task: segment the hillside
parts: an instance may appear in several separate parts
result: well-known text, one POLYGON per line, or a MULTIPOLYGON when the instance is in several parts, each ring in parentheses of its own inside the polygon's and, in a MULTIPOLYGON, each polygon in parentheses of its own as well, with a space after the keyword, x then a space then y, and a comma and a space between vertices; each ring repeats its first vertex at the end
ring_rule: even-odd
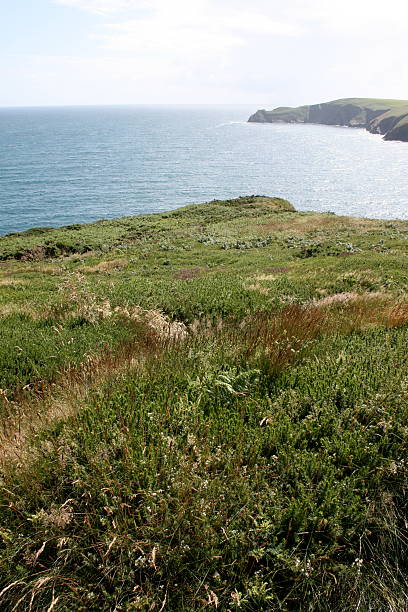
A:
POLYGON ((407 378, 408 306, 408 222, 339 217, 331 213, 298 212, 285 200, 261 195, 188 206, 169 212, 52 229, 40 228, 0 237, 0 312, 2 331, 0 350, 0 603, 1 611, 202 611, 353 612, 357 610, 404 610, 407 599, 408 382, 407 378))
POLYGON ((316 123, 330 125, 340 125, 352 127, 362 127, 373 133, 383 134, 386 140, 393 140, 408 141, 408 100, 392 100, 361 98, 346 98, 325 103, 303 106, 295 108, 287 107, 279 107, 271 111, 259 110, 249 118, 249 122, 271 123, 276 122, 303 123, 316 123))

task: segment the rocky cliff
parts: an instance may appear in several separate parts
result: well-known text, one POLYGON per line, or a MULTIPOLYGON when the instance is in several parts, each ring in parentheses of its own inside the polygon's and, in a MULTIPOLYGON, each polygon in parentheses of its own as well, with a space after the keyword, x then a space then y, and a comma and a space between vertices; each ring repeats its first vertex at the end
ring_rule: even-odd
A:
POLYGON ((271 123, 275 122, 298 123, 315 123, 329 125, 339 125, 353 127, 362 127, 373 133, 383 134, 386 140, 395 140, 408 141, 408 101, 358 98, 347 98, 319 104, 296 107, 279 107, 271 111, 259 110, 249 118, 248 122, 271 123))

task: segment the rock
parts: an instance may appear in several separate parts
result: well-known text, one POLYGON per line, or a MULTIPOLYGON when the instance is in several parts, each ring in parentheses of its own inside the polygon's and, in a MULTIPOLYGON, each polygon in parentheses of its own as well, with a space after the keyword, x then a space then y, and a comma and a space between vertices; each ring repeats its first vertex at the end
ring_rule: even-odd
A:
POLYGON ((408 142, 408 114, 400 120, 396 125, 385 134, 384 139, 387 140, 396 140, 401 141, 408 142))

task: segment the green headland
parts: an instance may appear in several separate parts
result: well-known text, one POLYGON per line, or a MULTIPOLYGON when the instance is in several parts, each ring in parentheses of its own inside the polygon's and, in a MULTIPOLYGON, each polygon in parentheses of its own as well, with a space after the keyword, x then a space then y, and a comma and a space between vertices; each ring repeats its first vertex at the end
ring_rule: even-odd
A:
POLYGON ((184 207, 170 212, 53 229, 38 228, 0 238, 0 411, 0 609, 6 611, 240 611, 306 611, 339 612, 405 610, 407 600, 408 366, 408 222, 339 217, 331 213, 296 212, 287 201, 259 195, 184 207))
POLYGON ((384 135, 385 140, 393 140, 408 141, 408 100, 396 100, 361 98, 345 98, 324 103, 294 107, 279 107, 271 111, 259 110, 249 118, 249 122, 271 123, 276 122, 301 123, 314 123, 366 128, 370 132, 384 135))

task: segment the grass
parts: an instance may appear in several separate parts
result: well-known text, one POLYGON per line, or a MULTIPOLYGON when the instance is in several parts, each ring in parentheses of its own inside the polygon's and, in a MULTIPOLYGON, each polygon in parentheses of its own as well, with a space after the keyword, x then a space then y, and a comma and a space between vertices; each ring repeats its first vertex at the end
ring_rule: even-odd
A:
POLYGON ((408 596, 406 506, 408 277, 406 272, 408 227, 406 222, 353 219, 330 214, 298 213, 285 200, 251 197, 187 207, 170 213, 102 222, 73 229, 91 251, 45 253, 44 240, 64 242, 67 228, 3 238, 6 256, 0 268, 0 309, 4 342, 0 346, 2 402, 0 536, 0 607, 7 610, 224 610, 307 611, 404 610, 408 596), (34 253, 30 258, 19 257, 21 251, 34 253))
POLYGON ((392 109, 398 109, 402 106, 408 106, 408 100, 383 99, 371 98, 347 98, 333 101, 334 103, 342 105, 351 104, 357 104, 369 108, 373 110, 382 110, 383 108, 392 109))

